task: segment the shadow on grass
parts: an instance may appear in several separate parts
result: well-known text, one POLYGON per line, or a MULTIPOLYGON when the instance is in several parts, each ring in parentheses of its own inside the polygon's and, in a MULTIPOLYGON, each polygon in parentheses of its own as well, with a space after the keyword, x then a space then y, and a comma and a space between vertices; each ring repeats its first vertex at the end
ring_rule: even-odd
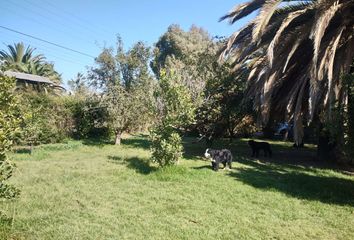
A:
POLYGON ((13 222, 13 219, 9 217, 5 214, 0 211, 0 228, 11 230, 10 229, 13 222))
POLYGON ((90 139, 85 139, 82 141, 83 145, 89 146, 93 146, 101 148, 105 145, 111 145, 114 143, 108 139, 100 139, 88 138, 90 139))
POLYGON ((198 170, 205 169, 213 170, 211 164, 207 165, 206 165, 195 167, 192 168, 198 170))
MULTIPOLYGON (((314 148, 303 148, 299 149, 286 145, 282 142, 273 142, 272 144, 273 158, 264 157, 262 151, 260 152, 260 156, 252 159, 267 163, 271 163, 283 167, 289 167, 314 172, 318 169, 328 169, 341 171, 346 169, 334 162, 326 161, 315 161, 316 151, 314 148)), ((251 159, 251 150, 247 143, 247 139, 234 139, 231 143, 226 139, 220 139, 213 144, 213 149, 223 149, 225 148, 230 149, 236 161, 243 158, 246 159, 251 159)), ((188 160, 200 160, 204 159, 204 153, 206 149, 205 142, 196 142, 195 138, 184 138, 183 144, 185 152, 183 156, 188 160)))
MULTIPOLYGON (((354 206, 354 181, 334 176, 319 176, 318 169, 342 170, 335 163, 318 161, 314 161, 315 149, 311 148, 300 149, 296 149, 290 146, 279 144, 272 144, 274 155, 271 159, 262 156, 258 158, 250 158, 250 150, 246 141, 241 140, 237 140, 232 143, 221 141, 218 142, 212 147, 216 149, 229 148, 232 152, 234 157, 234 161, 249 167, 239 168, 234 168, 228 175, 239 181, 259 189, 272 190, 278 191, 297 198, 323 202, 324 203, 354 206)), ((194 143, 188 139, 184 141, 185 151, 185 158, 189 160, 194 160, 202 157, 206 146, 202 143, 194 143)), ((206 161, 204 165, 193 169, 211 169, 210 162, 206 161)))
POLYGON ((325 203, 333 204, 354 206, 354 181, 337 177, 321 176, 310 175, 304 172, 298 171, 294 168, 287 169, 276 165, 266 165, 248 160, 242 159, 239 161, 254 168, 245 168, 237 169, 237 171, 230 172, 229 175, 239 181, 260 189, 273 190, 278 191, 297 198, 318 201, 325 203))
POLYGON ((149 174, 157 170, 157 168, 149 165, 148 161, 144 159, 141 159, 137 157, 127 158, 123 158, 116 156, 108 156, 109 161, 113 163, 118 164, 125 165, 127 168, 135 170, 138 173, 145 175, 149 174))
MULTIPOLYGON (((141 148, 147 150, 150 148, 150 144, 149 141, 145 135, 138 135, 137 137, 125 138, 124 137, 121 141, 121 143, 123 146, 127 146, 131 148, 141 148)), ((94 139, 90 138, 92 139, 85 139, 83 140, 83 144, 89 146, 103 147, 105 145, 114 145, 114 142, 108 139, 94 139)))
POLYGON ((31 151, 30 147, 19 147, 21 148, 17 148, 13 149, 13 152, 17 154, 30 154, 31 152, 31 151))
POLYGON ((149 140, 145 137, 145 138, 140 137, 138 138, 134 137, 132 138, 122 139, 122 144, 129 147, 134 148, 139 148, 147 150, 150 149, 150 144, 149 140))

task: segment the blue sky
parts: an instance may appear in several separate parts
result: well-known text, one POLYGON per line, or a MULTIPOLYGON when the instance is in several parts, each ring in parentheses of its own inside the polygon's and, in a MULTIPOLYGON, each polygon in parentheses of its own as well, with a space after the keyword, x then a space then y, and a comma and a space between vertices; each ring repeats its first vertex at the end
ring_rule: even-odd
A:
MULTIPOLYGON (((237 4, 245 0, 151 0, 103 0, 99 1, 95 0, 0 0, 0 7, 1 11, 0 18, 0 25, 9 28, 44 39, 49 41, 96 57, 103 46, 114 46, 116 34, 120 34, 127 50, 136 41, 143 41, 150 45, 154 44, 165 31, 170 24, 178 24, 187 31, 192 24, 202 27, 212 35, 227 36, 244 24, 245 20, 231 26, 226 22, 218 22, 219 18, 237 4)), ((89 57, 65 50, 19 34, 0 28, 0 49, 5 49, 6 45, 21 41, 36 48, 36 53, 43 53, 49 61, 54 62, 56 70, 62 74, 64 82, 72 78, 79 72, 86 72, 86 66, 93 65, 93 59, 89 57)))

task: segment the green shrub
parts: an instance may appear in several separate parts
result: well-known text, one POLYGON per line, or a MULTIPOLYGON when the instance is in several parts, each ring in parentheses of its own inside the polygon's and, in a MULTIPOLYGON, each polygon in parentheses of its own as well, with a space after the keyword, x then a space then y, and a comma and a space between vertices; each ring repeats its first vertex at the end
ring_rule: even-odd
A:
POLYGON ((67 103, 67 106, 72 114, 73 122, 74 120, 71 136, 76 139, 91 138, 108 138, 110 134, 108 127, 104 125, 105 119, 107 119, 107 113, 105 109, 100 107, 98 99, 87 97, 77 97, 73 96, 67 103))
POLYGON ((86 97, 66 96, 56 96, 34 92, 25 92, 20 94, 21 110, 23 117, 22 130, 22 136, 16 141, 20 144, 35 145, 51 143, 59 143, 68 138, 74 138, 78 139, 89 138, 107 138, 110 134, 107 127, 102 124, 106 116, 104 109, 98 107, 99 102, 94 99, 86 97))
POLYGON ((65 97, 51 96, 46 94, 32 93, 23 93, 21 96, 21 105, 24 118, 24 122, 22 126, 23 130, 23 134, 21 140, 22 143, 27 144, 34 144, 34 145, 46 143, 53 143, 60 142, 71 135, 74 123, 72 114, 66 106, 67 99, 65 97))
POLYGON ((0 199, 3 198, 11 199, 19 195, 19 190, 5 182, 13 175, 14 165, 10 162, 6 154, 6 152, 10 150, 14 140, 16 136, 19 131, 19 125, 21 121, 21 118, 19 114, 19 106, 16 98, 13 93, 15 86, 15 80, 11 78, 0 75, 0 139, 0 199))
POLYGON ((160 108, 157 112, 159 120, 155 125, 150 132, 152 160, 158 163, 161 167, 176 164, 183 153, 183 148, 180 136, 178 132, 193 122, 195 110, 191 96, 187 88, 181 84, 178 78, 173 72, 167 73, 163 71, 160 73, 159 90, 156 94, 157 100, 160 104, 160 108))
POLYGON ((181 138, 178 133, 173 130, 172 128, 156 127, 150 133, 151 144, 152 160, 157 163, 161 166, 166 166, 176 164, 181 156, 183 152, 183 148, 181 138))

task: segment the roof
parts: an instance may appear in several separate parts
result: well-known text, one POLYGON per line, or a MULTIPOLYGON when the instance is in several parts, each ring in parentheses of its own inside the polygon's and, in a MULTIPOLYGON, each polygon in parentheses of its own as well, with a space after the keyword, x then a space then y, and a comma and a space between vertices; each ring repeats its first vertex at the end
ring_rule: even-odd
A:
POLYGON ((18 72, 9 71, 5 71, 4 73, 5 75, 10 77, 14 77, 21 80, 35 82, 40 83, 44 83, 51 84, 55 85, 49 78, 36 75, 24 73, 18 72))

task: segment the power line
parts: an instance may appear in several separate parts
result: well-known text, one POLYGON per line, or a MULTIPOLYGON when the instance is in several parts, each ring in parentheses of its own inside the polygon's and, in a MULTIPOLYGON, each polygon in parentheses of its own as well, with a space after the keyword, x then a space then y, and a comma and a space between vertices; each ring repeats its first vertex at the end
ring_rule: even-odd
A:
MULTIPOLYGON (((82 23, 86 23, 89 26, 94 26, 94 31, 99 30, 100 30, 102 34, 103 32, 110 35, 113 33, 106 28, 103 28, 102 25, 100 25, 94 22, 91 22, 84 18, 79 17, 77 14, 71 12, 66 10, 67 9, 61 9, 61 12, 67 15, 69 18, 74 19, 81 25, 85 27, 87 26, 82 24, 82 23)), ((57 7, 52 1, 42 0, 48 4, 46 5, 51 5, 53 9, 58 9, 58 5, 57 7)))
MULTIPOLYGON (((70 18, 76 21, 76 24, 70 25, 68 26, 67 24, 67 27, 71 27, 74 31, 76 29, 72 28, 76 26, 76 25, 80 25, 81 26, 80 30, 86 30, 85 32, 90 34, 91 37, 97 37, 97 35, 101 35, 102 34, 95 30, 97 29, 92 29, 86 26, 92 26, 92 23, 87 23, 87 25, 82 24, 81 21, 76 17, 75 19, 75 14, 68 14, 68 13, 61 10, 61 13, 66 13, 66 15, 70 18)), ((62 20, 63 18, 59 16, 56 12, 52 11, 53 10, 49 8, 45 8, 43 5, 47 6, 45 5, 47 4, 40 5, 33 2, 34 1, 30 2, 30 0, 23 0, 26 2, 30 5, 33 6, 37 7, 37 9, 41 9, 45 12, 48 13, 54 17, 58 20, 62 20)), ((48 4, 52 6, 56 9, 58 9, 58 8, 54 6, 51 2, 47 2, 48 4)), ((23 7, 22 4, 21 7, 23 7)))
POLYGON ((35 9, 33 9, 17 2, 6 1, 8 2, 5 2, 11 4, 14 6, 19 9, 21 8, 25 10, 34 14, 33 16, 37 16, 44 19, 45 20, 39 20, 30 16, 28 15, 30 14, 21 14, 10 7, 5 5, 5 7, 16 15, 20 16, 22 18, 26 18, 37 23, 41 26, 46 26, 50 29, 53 30, 53 26, 48 22, 52 22, 55 24, 59 23, 59 26, 67 25, 66 26, 65 30, 67 30, 67 27, 75 31, 73 33, 69 31, 65 31, 61 28, 55 28, 56 32, 61 32, 66 35, 69 36, 73 37, 75 39, 81 38, 82 42, 86 42, 88 38, 83 38, 81 34, 78 34, 78 31, 74 29, 71 25, 68 25, 62 22, 56 22, 53 18, 43 15, 42 13, 48 11, 38 11, 35 9))
POLYGON ((31 39, 27 37, 20 35, 16 33, 10 32, 4 29, 0 29, 0 34, 2 34, 3 42, 6 46, 7 45, 9 44, 4 42, 20 41, 30 45, 36 48, 36 49, 40 49, 44 52, 50 52, 55 54, 55 56, 60 56, 72 61, 76 61, 76 63, 79 63, 79 59, 81 56, 75 53, 64 51, 58 50, 58 48, 54 46, 41 42, 37 40, 31 39))
MULTIPOLYGON (((59 26, 65 26, 65 30, 67 30, 71 29, 72 31, 68 31, 69 34, 73 36, 71 33, 72 32, 75 34, 75 38, 81 38, 85 43, 87 40, 87 38, 83 38, 82 35, 78 32, 83 32, 81 31, 86 29, 82 28, 77 28, 77 24, 68 24, 62 20, 64 19, 60 17, 60 16, 49 9, 44 8, 43 6, 39 5, 34 2, 30 2, 27 0, 21 4, 20 4, 14 0, 12 0, 16 2, 11 2, 11 0, 7 2, 11 4, 17 6, 17 8, 21 8, 27 10, 27 12, 31 12, 35 14, 34 16, 37 16, 44 19, 46 21, 41 21, 45 23, 48 21, 51 22, 55 24, 59 24, 59 26), (28 4, 29 6, 25 5, 28 4)), ((90 39, 94 38, 98 35, 96 34, 95 34, 90 31, 84 31, 84 35, 88 35, 90 39)), ((61 29, 57 29, 57 30, 61 31, 63 30, 61 29)), ((42 22, 41 25, 43 24, 42 22)))
POLYGON ((0 25, 0 28, 2 28, 9 31, 29 37, 37 40, 40 41, 44 42, 48 44, 53 45, 60 48, 77 53, 91 58, 95 59, 95 57, 91 55, 75 50, 58 44, 52 42, 36 37, 32 35, 27 34, 13 29, 3 26, 0 25))

